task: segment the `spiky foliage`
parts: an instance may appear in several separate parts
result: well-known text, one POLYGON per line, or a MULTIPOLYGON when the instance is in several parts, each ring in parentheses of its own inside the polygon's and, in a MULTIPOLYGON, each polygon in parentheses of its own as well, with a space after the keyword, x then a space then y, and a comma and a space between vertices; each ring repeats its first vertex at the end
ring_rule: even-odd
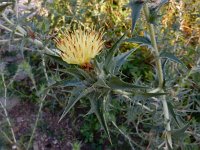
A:
MULTIPOLYGON (((109 129, 108 128, 107 121, 111 121, 108 116, 109 116, 109 108, 111 105, 113 98, 117 95, 128 97, 139 95, 152 96, 152 93, 146 93, 145 90, 147 87, 125 82, 120 78, 121 74, 120 69, 123 63, 125 62, 129 55, 133 53, 137 48, 129 50, 129 51, 116 55, 118 49, 120 45, 124 40, 125 35, 123 35, 111 48, 107 50, 103 50, 100 54, 91 61, 91 69, 86 69, 83 67, 79 67, 79 65, 89 61, 82 61, 76 60, 78 65, 70 65, 63 63, 63 54, 61 56, 62 60, 58 57, 54 56, 50 56, 66 68, 59 71, 69 74, 74 77, 67 80, 63 80, 51 85, 51 87, 60 86, 67 87, 67 88, 71 87, 69 100, 67 105, 65 108, 60 120, 64 118, 65 116, 74 106, 80 99, 84 98, 89 100, 91 105, 91 110, 86 114, 92 114, 94 113, 110 139, 109 129)), ((83 36, 94 36, 90 34, 86 34, 81 36, 80 41, 73 38, 73 42, 78 42, 82 41, 83 36)), ((63 49, 65 48, 64 44, 59 48, 63 49)), ((70 36, 68 39, 66 37, 65 42, 69 41, 70 36)), ((72 43, 75 45, 79 45, 81 43, 72 43)), ((84 42, 92 42, 88 40, 84 40, 84 42)), ((85 39, 89 39, 92 37, 85 37, 85 39)), ((98 43, 102 44, 102 41, 99 40, 98 43)), ((158 94, 153 93, 154 96, 158 94)), ((95 45, 98 50, 100 49, 95 45)), ((84 45, 89 45, 88 43, 84 45)), ((77 37, 72 37, 75 38, 79 38, 77 37)), ((74 47, 75 54, 76 52, 74 47)))

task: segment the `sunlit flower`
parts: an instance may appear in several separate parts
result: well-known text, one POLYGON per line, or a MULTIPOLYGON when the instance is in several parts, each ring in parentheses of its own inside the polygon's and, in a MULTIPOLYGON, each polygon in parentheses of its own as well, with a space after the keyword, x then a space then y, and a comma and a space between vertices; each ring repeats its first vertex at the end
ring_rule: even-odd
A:
POLYGON ((60 55, 63 60, 69 64, 76 64, 82 66, 86 66, 84 65, 90 64, 90 60, 99 54, 99 53, 103 47, 104 41, 102 40, 103 34, 103 32, 97 32, 93 29, 92 29, 89 31, 79 29, 71 32, 67 31, 62 34, 61 37, 57 38, 55 40, 57 47, 60 51, 61 52, 60 55))

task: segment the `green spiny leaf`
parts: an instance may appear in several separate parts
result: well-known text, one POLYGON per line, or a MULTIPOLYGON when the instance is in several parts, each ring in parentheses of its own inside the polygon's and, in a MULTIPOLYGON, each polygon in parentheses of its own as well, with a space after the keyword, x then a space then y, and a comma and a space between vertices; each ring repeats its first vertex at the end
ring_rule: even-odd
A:
POLYGON ((129 38, 124 40, 124 42, 138 43, 139 44, 145 45, 151 48, 152 48, 151 41, 147 36, 136 36, 138 37, 129 38))
POLYGON ((139 86, 141 85, 136 85, 125 82, 121 80, 119 80, 121 79, 115 76, 113 76, 108 80, 107 84, 111 89, 120 90, 127 90, 132 91, 134 89, 142 89, 140 88, 144 89, 149 87, 139 86))
POLYGON ((159 3, 160 4, 153 8, 154 10, 159 11, 159 10, 162 6, 168 2, 170 1, 168 0, 160 0, 162 1, 159 3))
POLYGON ((75 73, 78 73, 82 75, 86 80, 92 81, 92 79, 88 72, 87 72, 84 70, 77 67, 75 69, 78 71, 75 73))
POLYGON ((169 111, 174 119, 177 125, 180 127, 180 125, 177 119, 177 117, 173 109, 173 105, 169 102, 167 103, 168 105, 169 111))
POLYGON ((101 74, 101 73, 103 69, 103 62, 98 62, 98 60, 97 59, 93 59, 93 63, 95 70, 95 71, 97 74, 101 74))
POLYGON ((107 55, 106 54, 105 64, 105 68, 108 72, 109 69, 107 67, 113 58, 116 52, 119 47, 125 36, 125 34, 112 46, 113 47, 109 49, 107 55))
POLYGON ((94 94, 88 99, 90 99, 91 107, 90 111, 87 114, 95 113, 96 116, 104 130, 108 136, 111 143, 112 143, 111 140, 109 131, 106 120, 104 112, 105 110, 105 104, 106 98, 107 97, 103 96, 103 100, 102 101, 102 97, 98 95, 94 94))
POLYGON ((107 123, 107 119, 105 114, 109 112, 106 111, 106 103, 108 100, 109 95, 108 94, 104 96, 103 101, 103 108, 102 115, 103 119, 102 117, 104 126, 105 129, 104 129, 106 132, 108 136, 110 142, 112 145, 112 142, 110 136, 109 129, 107 123))
POLYGON ((167 52, 162 52, 160 55, 161 58, 167 58, 173 61, 182 65, 186 67, 184 63, 177 58, 176 56, 171 53, 167 52))
POLYGON ((91 94, 87 94, 89 95, 87 96, 90 101, 90 106, 91 104, 90 109, 86 115, 89 115, 95 113, 95 112, 97 108, 97 104, 96 100, 97 102, 99 95, 98 97, 97 93, 89 93, 91 94))
POLYGON ((131 32, 133 32, 137 21, 140 15, 140 12, 142 7, 144 3, 144 1, 135 0, 137 1, 130 0, 129 5, 131 7, 131 11, 132 25, 131 32))
POLYGON ((65 73, 69 74, 78 79, 83 80, 92 80, 91 76, 85 71, 84 70, 77 67, 69 68, 69 67, 65 69, 59 69, 56 71, 61 71, 65 73))
POLYGON ((183 127, 179 129, 175 130, 172 131, 172 137, 176 139, 177 138, 181 138, 189 126, 189 123, 187 124, 183 127))
POLYGON ((75 80, 69 79, 70 80, 65 80, 59 81, 49 86, 46 90, 51 89, 51 88, 60 86, 65 87, 74 87, 83 86, 83 82, 75 80))
POLYGON ((127 59, 137 48, 133 49, 132 49, 115 57, 114 56, 113 65, 114 63, 112 71, 113 70, 115 71, 112 73, 116 74, 120 72, 119 71, 121 67, 125 62, 127 59))
POLYGON ((62 120, 71 109, 79 100, 87 95, 93 91, 94 91, 94 88, 92 87, 88 87, 90 88, 82 89, 81 89, 76 88, 75 90, 77 89, 77 92, 76 90, 74 95, 72 92, 72 95, 71 95, 68 103, 62 115, 59 120, 60 121, 62 120))
POLYGON ((99 88, 97 87, 109 89, 109 87, 103 79, 98 79, 93 85, 93 86, 99 88))
POLYGON ((52 55, 46 53, 46 55, 53 59, 54 61, 63 66, 66 68, 70 67, 69 66, 69 64, 68 64, 62 60, 62 58, 58 56, 52 55))

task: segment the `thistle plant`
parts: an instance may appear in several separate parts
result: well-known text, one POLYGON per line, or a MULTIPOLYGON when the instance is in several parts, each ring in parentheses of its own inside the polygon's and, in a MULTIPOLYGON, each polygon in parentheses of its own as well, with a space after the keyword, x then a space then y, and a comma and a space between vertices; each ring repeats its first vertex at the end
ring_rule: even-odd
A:
MULTIPOLYGON (((137 134, 137 138, 142 139, 142 145, 148 141, 149 143, 147 149, 152 145, 151 149, 172 149, 179 144, 176 140, 175 136, 183 135, 188 128, 189 124, 185 125, 180 113, 182 109, 175 112, 175 106, 168 100, 171 98, 168 89, 173 87, 167 86, 166 73, 166 61, 171 60, 176 63, 183 64, 177 57, 170 53, 166 52, 159 48, 158 38, 156 34, 157 28, 156 20, 159 16, 158 11, 168 0, 162 0, 155 5, 146 0, 130 0, 129 5, 131 9, 132 27, 132 38, 126 34, 122 35, 109 49, 104 46, 105 40, 104 35, 106 35, 102 29, 95 30, 95 27, 89 28, 78 28, 74 30, 69 30, 62 32, 53 42, 57 48, 48 48, 46 43, 36 36, 31 36, 27 26, 21 25, 19 21, 17 23, 3 12, 1 15, 4 21, 0 26, 0 28, 10 33, 14 37, 13 41, 17 41, 25 39, 30 42, 36 45, 36 47, 42 49, 38 52, 42 54, 42 62, 47 84, 45 90, 37 91, 37 83, 33 80, 36 92, 41 103, 38 112, 37 118, 28 145, 26 149, 32 148, 31 147, 46 97, 54 94, 53 89, 57 87, 62 88, 67 94, 68 98, 59 121, 63 120, 69 112, 80 100, 89 101, 90 105, 90 109, 86 115, 95 114, 102 127, 106 133, 112 144, 112 137, 110 133, 115 129, 126 138, 133 150, 135 147, 144 148, 132 139, 131 134, 124 131, 119 125, 118 118, 113 115, 112 110, 117 109, 120 111, 126 111, 129 116, 125 119, 130 120, 136 116, 136 119, 127 126, 137 134), (122 72, 122 66, 126 63, 129 56, 141 47, 146 47, 151 51, 154 61, 155 78, 156 82, 153 81, 149 84, 139 78, 129 83, 125 81, 126 76, 122 72), (50 74, 46 69, 46 57, 51 58, 59 64, 56 69, 57 73, 60 77, 55 80, 51 80, 50 74), (144 31, 144 36, 136 35, 134 31, 142 9, 144 16, 148 31, 144 31), (131 43, 138 44, 138 46, 128 49, 124 52, 119 51, 122 43, 131 43), (146 126, 152 126, 140 134, 138 127, 140 123, 144 126, 144 131, 146 126), (124 102, 128 105, 124 108, 117 108, 116 102, 124 102), (148 139, 151 135, 151 129, 156 128, 156 138, 148 139), (137 110, 138 106, 144 115, 141 117, 137 117, 137 110), (129 108, 134 111, 128 111, 129 108), (157 127, 162 128, 157 130, 157 127), (156 121, 153 120, 155 116, 156 121)), ((186 132, 198 139, 200 136, 191 130, 186 132)), ((13 133, 13 143, 18 143, 8 119, 7 121, 13 133)), ((185 83, 181 83, 178 88, 178 95, 185 83)), ((187 80, 194 70, 191 70, 187 76, 182 80, 187 80)), ((11 41, 10 39, 5 40, 0 40, 4 43, 11 41)), ((197 71, 199 70, 198 66, 199 60, 197 61, 197 71)), ((4 86, 6 92, 8 87, 4 86)), ((3 81, 4 83, 4 76, 2 76, 3 81)), ((5 8, 8 7, 6 3, 5 8)), ((3 106, 5 114, 6 112, 3 106)))
MULTIPOLYGON (((72 80, 65 80, 60 83, 56 83, 56 86, 61 85, 69 87, 73 87, 70 92, 70 96, 68 104, 65 109, 62 116, 61 116, 60 120, 64 118, 64 117, 77 102, 84 97, 87 97, 90 101, 91 105, 91 109, 87 114, 95 113, 99 121, 105 130, 109 137, 109 132, 105 116, 107 99, 111 93, 111 87, 114 83, 111 81, 116 79, 114 74, 110 74, 111 68, 104 64, 110 61, 111 54, 113 56, 115 49, 120 45, 117 42, 115 46, 110 52, 110 57, 104 58, 106 57, 99 57, 99 60, 95 59, 92 60, 99 52, 103 44, 102 35, 98 36, 98 32, 96 35, 92 33, 88 33, 79 29, 79 32, 73 32, 72 35, 67 35, 66 34, 67 38, 56 40, 57 46, 60 49, 61 53, 60 55, 63 60, 69 63, 76 64, 72 66, 69 66, 61 71, 69 74, 75 78, 72 80), (84 68, 75 65, 85 66, 83 65, 90 64, 93 70, 85 70, 84 68)), ((119 83, 123 83, 122 81, 118 80, 119 83)), ((111 67, 115 69, 116 66, 111 67)), ((130 84, 131 88, 134 86, 130 84)), ((121 37, 120 41, 123 39, 121 37)))
MULTIPOLYGON (((121 96, 129 101, 134 96, 141 96, 148 97, 162 95, 165 93, 150 93, 146 92, 147 87, 143 85, 140 85, 123 81, 122 77, 123 75, 120 70, 123 64, 127 59, 138 47, 130 50, 126 52, 117 54, 120 44, 125 41, 125 34, 109 49, 103 49, 103 33, 98 33, 93 30, 87 31, 79 29, 79 30, 70 34, 67 32, 58 39, 55 40, 58 48, 60 49, 60 56, 56 56, 48 55, 65 67, 63 69, 58 70, 67 74, 72 77, 66 80, 62 80, 57 82, 49 87, 50 88, 57 86, 61 86, 64 88, 68 87, 69 93, 69 98, 68 103, 60 119, 61 120, 65 117, 68 112, 73 108, 78 101, 82 99, 89 100, 91 108, 87 114, 95 114, 103 128, 107 134, 109 138, 111 143, 110 133, 108 125, 108 122, 112 122, 116 127, 115 121, 109 117, 109 112, 113 104, 113 99, 116 95, 121 96), (86 64, 89 64, 89 68, 84 67, 86 64), (101 53, 98 52, 101 50, 101 53), (63 60, 65 63, 64 65, 63 60)), ((137 101, 137 105, 151 111, 148 107, 138 102, 137 101)))

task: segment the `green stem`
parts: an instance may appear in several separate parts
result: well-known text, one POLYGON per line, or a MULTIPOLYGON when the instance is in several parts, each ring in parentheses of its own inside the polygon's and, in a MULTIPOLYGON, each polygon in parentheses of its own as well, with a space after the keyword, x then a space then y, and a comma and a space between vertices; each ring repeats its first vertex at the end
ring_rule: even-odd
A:
MULTIPOLYGON (((162 68, 161 59, 159 57, 159 52, 155 36, 154 25, 148 22, 148 28, 150 33, 151 43, 154 49, 154 55, 156 59, 156 65, 158 77, 159 83, 158 88, 160 92, 164 92, 163 89, 164 78, 163 77, 163 72, 162 68)), ((166 144, 165 144, 168 150, 168 143, 171 148, 172 148, 171 128, 170 123, 170 118, 169 111, 166 99, 166 96, 162 96, 161 99, 163 107, 164 120, 165 128, 166 132, 165 137, 166 144)), ((148 6, 145 3, 143 8, 146 20, 148 21, 149 19, 150 14, 148 6)))
MULTIPOLYGON (((159 53, 157 44, 155 36, 154 25, 150 23, 146 24, 148 25, 148 27, 150 34, 151 42, 154 49, 154 54, 156 58, 156 65, 158 77, 159 82, 159 86, 158 86, 161 90, 163 87, 164 80, 163 78, 163 74, 161 62, 161 59, 159 59, 159 53)), ((146 4, 144 6, 144 11, 145 17, 147 20, 148 22, 149 18, 148 20, 149 16, 149 10, 146 4)))
MULTIPOLYGON (((38 112, 35 123, 31 136, 29 140, 29 142, 26 150, 29 150, 32 143, 32 141, 34 137, 34 135, 36 131, 38 124, 39 119, 41 114, 44 103, 46 97, 49 92, 49 89, 47 92, 41 100, 41 101, 38 112)), ((42 64, 44 68, 42 69, 44 69, 44 73, 48 84, 49 85, 48 79, 48 75, 46 70, 46 66, 44 56, 44 54, 42 54, 42 64)), ((36 88, 37 94, 38 92, 36 88)))
POLYGON ((33 139, 34 137, 34 135, 36 131, 38 124, 41 112, 42 112, 42 110, 45 98, 46 98, 47 94, 41 99, 40 107, 39 105, 39 110, 37 115, 35 123, 31 136, 29 140, 28 146, 27 146, 26 150, 29 150, 33 139))
POLYGON ((3 109, 5 116, 6 120, 11 131, 11 132, 13 139, 15 145, 18 145, 17 142, 13 128, 10 121, 6 107, 7 105, 7 86, 5 82, 4 74, 2 72, 1 75, 4 88, 4 103, 2 99, 2 101, 0 101, 0 105, 3 109))

